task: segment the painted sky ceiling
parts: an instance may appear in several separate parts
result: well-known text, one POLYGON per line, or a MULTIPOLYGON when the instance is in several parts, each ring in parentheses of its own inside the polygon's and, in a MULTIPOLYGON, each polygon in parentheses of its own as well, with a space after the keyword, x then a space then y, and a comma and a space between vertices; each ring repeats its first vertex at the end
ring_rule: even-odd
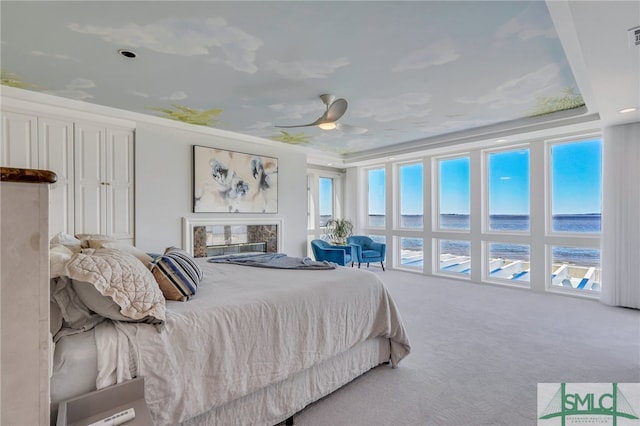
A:
POLYGON ((337 153, 352 153, 581 106, 582 100, 544 2, 539 1, 461 2, 221 2, 148 1, 134 2, 19 2, 1 2, 1 60, 3 84, 93 103, 252 135, 337 153), (352 134, 339 130, 323 131, 314 126, 280 130, 275 125, 307 124, 317 119, 326 109, 319 97, 323 92, 346 98, 350 106, 338 122, 368 129, 364 134, 352 134), (118 54, 119 48, 135 51, 139 57, 130 60, 118 54))

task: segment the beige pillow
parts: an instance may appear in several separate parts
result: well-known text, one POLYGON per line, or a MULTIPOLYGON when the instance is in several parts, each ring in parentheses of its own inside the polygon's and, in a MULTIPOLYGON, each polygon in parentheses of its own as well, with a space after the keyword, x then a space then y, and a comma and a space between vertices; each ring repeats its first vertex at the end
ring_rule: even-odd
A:
POLYGON ((115 241, 113 238, 106 235, 100 234, 90 234, 87 233, 83 234, 76 234, 75 237, 81 241, 81 247, 84 248, 89 248, 89 241, 92 240, 115 241))
POLYGON ((153 258, 147 254, 145 252, 130 244, 122 241, 107 240, 93 239, 89 239, 88 244, 89 248, 96 249, 102 249, 100 248, 119 250, 131 254, 141 261, 145 266, 145 267, 149 268, 153 258))
POLYGON ((130 254, 122 251, 110 249, 84 249, 82 253, 75 254, 66 266, 66 275, 75 282, 88 283, 94 286, 101 295, 109 298, 118 305, 120 314, 132 320, 141 321, 146 321, 147 317, 153 317, 157 321, 149 320, 149 322, 165 322, 165 299, 152 274, 137 258, 130 254))

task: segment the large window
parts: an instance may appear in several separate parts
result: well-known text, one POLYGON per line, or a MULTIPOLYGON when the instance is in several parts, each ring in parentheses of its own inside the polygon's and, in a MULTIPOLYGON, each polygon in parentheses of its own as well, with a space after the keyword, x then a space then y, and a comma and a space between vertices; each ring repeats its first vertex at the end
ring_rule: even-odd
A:
POLYGON ((602 145, 600 140, 590 140, 590 141, 555 144, 551 146, 552 186, 551 196, 552 210, 552 232, 581 233, 600 233, 601 225, 602 191, 602 145))
POLYGON ((530 190, 529 185, 529 149, 519 149, 508 151, 494 152, 487 155, 488 181, 489 231, 529 231, 530 190))
POLYGON ((598 247, 601 228, 602 193, 602 142, 598 139, 554 144, 550 145, 551 170, 551 217, 547 218, 552 235, 564 238, 564 244, 551 245, 550 255, 551 271, 551 287, 569 291, 592 292, 600 292, 600 251, 598 247))
POLYGON ((468 230, 470 227, 470 220, 469 216, 470 210, 470 162, 469 157, 460 157, 462 158, 444 159, 438 161, 439 177, 439 218, 438 227, 441 229, 453 229, 468 230))
POLYGON ((400 228, 423 228, 423 166, 421 162, 415 164, 404 164, 399 166, 399 181, 400 203, 400 228))
POLYGON ((461 150, 365 168, 363 188, 368 198, 368 207, 363 211, 364 227, 369 233, 384 235, 388 244, 387 259, 391 267, 429 274, 446 275, 461 279, 528 288, 537 291, 550 291, 589 295, 597 294, 605 283, 600 282, 600 248, 602 181, 602 145, 599 139, 558 139, 551 141, 520 142, 508 145, 471 148, 467 145, 461 150), (393 206, 386 205, 385 188, 393 188, 393 206))
POLYGON ((368 203, 367 226, 372 227, 385 227, 386 193, 385 169, 383 168, 374 169, 368 170, 368 203))

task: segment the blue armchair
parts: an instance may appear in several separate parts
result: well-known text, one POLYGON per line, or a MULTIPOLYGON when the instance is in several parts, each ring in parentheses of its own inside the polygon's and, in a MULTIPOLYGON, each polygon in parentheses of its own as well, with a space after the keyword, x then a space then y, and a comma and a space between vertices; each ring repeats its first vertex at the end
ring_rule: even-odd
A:
POLYGON ((386 244, 382 243, 378 243, 366 236, 351 236, 347 238, 348 244, 354 248, 354 260, 358 262, 359 269, 361 264, 366 262, 368 267, 371 262, 380 262, 384 272, 385 269, 383 261, 384 262, 386 251, 386 244))
POLYGON ((327 261, 332 262, 345 267, 350 261, 352 267, 354 260, 352 254, 352 247, 348 245, 337 247, 323 240, 317 239, 311 241, 311 245, 315 259, 318 261, 327 261))

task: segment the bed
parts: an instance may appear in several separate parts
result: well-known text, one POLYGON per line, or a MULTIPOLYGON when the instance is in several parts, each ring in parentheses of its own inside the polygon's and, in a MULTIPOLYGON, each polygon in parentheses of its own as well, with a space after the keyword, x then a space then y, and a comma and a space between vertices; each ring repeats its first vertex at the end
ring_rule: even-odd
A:
MULTIPOLYGON (((137 377, 145 377, 145 397, 156 425, 197 425, 232 424, 275 425, 289 418, 309 404, 325 396, 372 368, 384 363, 393 369, 411 351, 408 338, 396 306, 378 275, 368 271, 342 267, 323 270, 261 268, 225 263, 211 263, 205 258, 190 259, 203 274, 195 292, 184 301, 164 300, 164 316, 158 304, 145 302, 148 315, 122 320, 106 318, 89 308, 79 326, 62 305, 78 304, 84 301, 73 292, 78 289, 77 277, 71 279, 69 256, 52 261, 52 310, 60 308, 62 319, 51 320, 62 325, 55 333, 55 347, 51 387, 53 419, 59 401, 137 377)), ((114 247, 82 251, 94 256, 102 252, 113 255, 114 247)), ((130 263, 134 255, 118 253, 130 263)))

